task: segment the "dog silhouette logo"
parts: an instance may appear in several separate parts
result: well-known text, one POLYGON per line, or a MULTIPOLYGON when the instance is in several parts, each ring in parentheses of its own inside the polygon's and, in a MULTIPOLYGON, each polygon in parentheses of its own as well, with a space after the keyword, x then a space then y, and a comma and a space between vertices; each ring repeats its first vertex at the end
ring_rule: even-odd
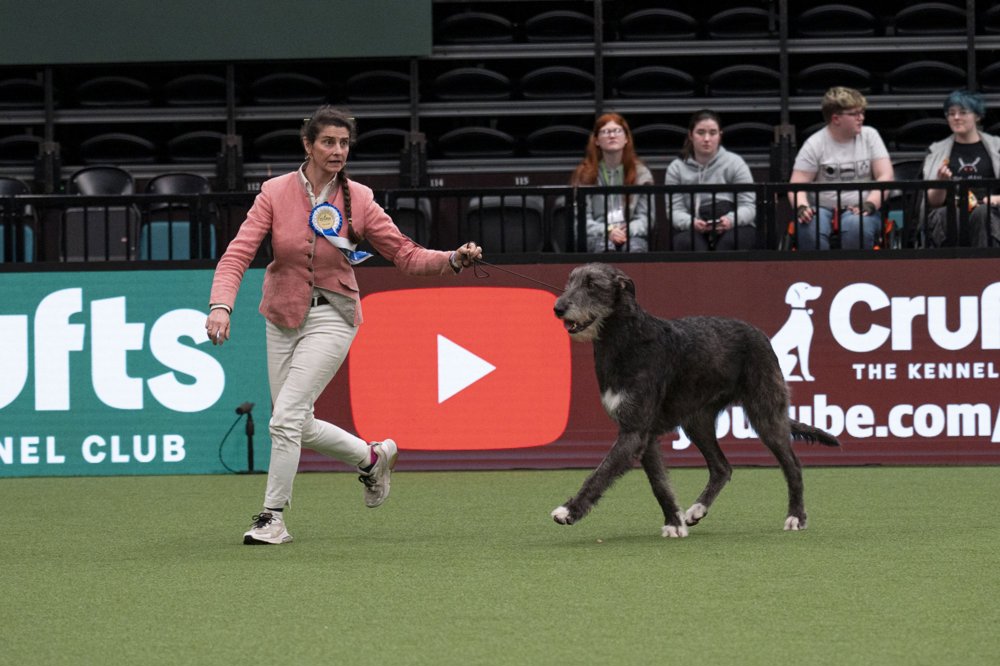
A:
POLYGON ((822 288, 803 282, 796 282, 789 287, 786 293, 785 301, 791 309, 788 319, 771 339, 771 343, 786 381, 816 381, 809 370, 809 354, 814 331, 812 319, 813 310, 805 305, 810 301, 817 299, 822 293, 822 288))

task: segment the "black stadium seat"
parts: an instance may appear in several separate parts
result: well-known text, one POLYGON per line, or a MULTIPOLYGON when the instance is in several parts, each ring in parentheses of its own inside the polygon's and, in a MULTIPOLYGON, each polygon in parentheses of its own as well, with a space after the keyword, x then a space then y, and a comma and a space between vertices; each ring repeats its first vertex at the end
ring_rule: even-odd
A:
MULTIPOLYGON (((59 238, 60 256, 64 261, 124 260, 133 259, 140 213, 134 205, 90 205, 86 206, 72 206, 63 211, 59 238)), ((68 180, 66 187, 67 193, 88 196, 123 195, 134 193, 134 179, 128 171, 112 166, 100 165, 83 168, 73 173, 68 180)))
POLYGON ((346 83, 346 98, 349 102, 376 103, 405 102, 410 100, 410 75, 392 70, 378 69, 361 72, 350 77, 346 83))
POLYGON ((300 162, 305 159, 305 153, 301 137, 300 131, 296 129, 277 129, 258 136, 253 141, 253 153, 257 161, 266 162, 300 162))
POLYGON ((946 138, 951 132, 947 120, 941 117, 934 117, 914 120, 903 124, 891 133, 890 146, 899 151, 926 151, 928 146, 934 142, 946 138))
POLYGON ((156 146, 152 141, 134 134, 122 132, 110 132, 93 136, 81 142, 79 148, 81 158, 84 164, 133 164, 152 163, 156 160, 157 154, 156 146))
POLYGON ((521 196, 512 195, 503 197, 497 196, 475 197, 468 202, 465 221, 467 237, 480 239, 481 244, 487 248, 498 248, 498 252, 536 252, 542 250, 545 242, 544 227, 544 197, 536 195, 521 196))
POLYGON ((584 99, 593 97, 595 83, 594 76, 590 73, 575 67, 557 65, 541 67, 527 73, 520 79, 519 88, 522 96, 527 99, 584 99))
POLYGON ((726 125, 723 129, 723 143, 728 149, 738 153, 743 152, 767 152, 774 140, 774 126, 763 122, 745 121, 726 125))
POLYGON ((530 42, 582 42, 593 41, 594 33, 594 22, 592 16, 573 10, 550 10, 531 17, 524 24, 525 37, 530 42))
POLYGON ((305 74, 290 72, 277 72, 262 76, 254 81, 251 85, 251 96, 254 103, 260 105, 313 104, 322 104, 327 101, 328 91, 326 84, 314 77, 305 74))
POLYGON ((77 101, 81 106, 92 107, 139 107, 150 106, 152 102, 150 86, 145 82, 131 77, 114 75, 96 77, 80 84, 76 90, 77 101))
POLYGON ((862 8, 851 5, 839 3, 830 3, 811 8, 802 12, 793 22, 796 36, 813 38, 820 37, 861 37, 872 36, 876 34, 877 21, 872 13, 862 8))
POLYGON ((885 78, 885 86, 886 92, 899 94, 946 94, 957 89, 964 88, 966 84, 966 72, 962 68, 948 63, 928 60, 922 60, 906 63, 890 71, 885 78))
POLYGON ((687 137, 687 129, 681 126, 667 123, 653 123, 637 127, 632 127, 632 131, 635 148, 638 154, 643 155, 653 154, 658 155, 678 155, 687 137))
POLYGON ((502 100, 509 99, 512 94, 512 86, 509 78, 501 73, 482 67, 460 67, 443 73, 435 78, 432 85, 434 95, 437 99, 447 101, 470 100, 502 100))
POLYGON ((443 156, 457 158, 511 157, 515 154, 516 142, 513 136, 501 130, 487 127, 463 127, 444 133, 438 138, 437 145, 438 149, 443 156))
POLYGON ((585 152, 591 133, 586 129, 578 126, 561 124, 546 127, 536 130, 528 135, 526 141, 528 154, 534 156, 582 156, 585 152))
POLYGON ((746 64, 739 64, 722 68, 709 75, 707 86, 708 95, 712 97, 773 96, 780 94, 780 73, 774 69, 760 65, 746 64))
POLYGON ((214 162, 222 151, 225 135, 221 132, 206 130, 197 130, 180 134, 169 139, 166 146, 167 156, 171 162, 186 163, 203 163, 214 162))
POLYGON ((42 108, 44 104, 44 86, 40 80, 23 77, 16 77, 0 81, 0 108, 17 109, 42 108))
POLYGON ((682 40, 692 40, 697 37, 698 23, 693 17, 685 13, 674 9, 660 8, 649 8, 635 11, 628 14, 621 19, 619 27, 620 38, 625 41, 682 40))
POLYGON ((632 98, 664 98, 691 97, 695 95, 695 80, 692 75, 682 70, 670 67, 657 65, 649 65, 628 70, 619 76, 613 85, 612 92, 615 97, 632 98))
POLYGON ((873 89, 872 74, 868 71, 855 65, 836 62, 826 62, 804 68, 796 74, 794 89, 797 95, 815 95, 822 96, 830 88, 834 86, 844 86, 853 88, 864 94, 871 94, 873 89))
POLYGON ((707 23, 708 36, 714 39, 765 39, 777 36, 778 26, 776 13, 760 7, 742 6, 723 10, 710 17, 707 23))
POLYGON ((0 138, 0 165, 32 165, 39 154, 42 137, 28 134, 15 134, 0 138))
POLYGON ((913 4, 903 8, 896 15, 893 21, 894 33, 899 36, 923 36, 964 35, 966 31, 966 11, 961 8, 941 2, 928 2, 913 4))
POLYGON ((166 83, 163 87, 163 94, 165 102, 172 106, 220 106, 225 104, 227 100, 226 80, 222 76, 204 73, 194 73, 177 77, 166 83))
POLYGON ((398 159, 406 145, 410 133, 406 130, 396 128, 377 128, 359 134, 355 143, 352 147, 350 155, 352 159, 398 159))
POLYGON ((435 42, 443 44, 459 44, 508 43, 514 41, 514 27, 510 20, 494 13, 482 11, 464 11, 445 17, 435 27, 434 34, 435 42))

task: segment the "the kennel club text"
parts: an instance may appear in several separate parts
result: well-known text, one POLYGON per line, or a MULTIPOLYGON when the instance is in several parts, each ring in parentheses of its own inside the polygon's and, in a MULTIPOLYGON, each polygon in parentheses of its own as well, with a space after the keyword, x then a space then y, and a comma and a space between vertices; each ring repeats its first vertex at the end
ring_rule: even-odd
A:
POLYGON ((899 371, 896 363, 861 363, 851 364, 857 380, 894 380, 905 376, 908 380, 981 379, 995 379, 1000 378, 1000 373, 993 362, 923 362, 919 363, 906 363, 905 374, 899 371))
MULTIPOLYGON (((186 456, 184 438, 178 434, 121 436, 117 435, 104 436, 93 434, 84 438, 78 450, 84 464, 101 464, 150 463, 154 462, 171 463, 181 463, 186 456)), ((0 465, 64 464, 67 460, 68 450, 64 450, 55 436, 8 436, 0 438, 0 465)))

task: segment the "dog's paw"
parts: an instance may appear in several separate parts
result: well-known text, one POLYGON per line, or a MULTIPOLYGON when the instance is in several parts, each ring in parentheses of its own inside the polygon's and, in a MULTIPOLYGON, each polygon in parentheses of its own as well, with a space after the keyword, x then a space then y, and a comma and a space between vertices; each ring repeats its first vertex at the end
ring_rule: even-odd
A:
POLYGON ((688 536, 687 526, 683 523, 678 526, 666 524, 662 527, 662 536, 665 538, 683 538, 688 536))
POLYGON ((556 523, 563 525, 571 525, 574 521, 568 509, 564 506, 559 506, 551 512, 551 516, 556 523))
POLYGON ((684 513, 684 522, 689 526, 693 526, 698 524, 700 520, 706 516, 708 512, 708 508, 700 503, 695 503, 684 513))
POLYGON ((806 529, 807 525, 805 517, 801 519, 796 516, 788 516, 784 524, 784 531, 798 531, 806 529))

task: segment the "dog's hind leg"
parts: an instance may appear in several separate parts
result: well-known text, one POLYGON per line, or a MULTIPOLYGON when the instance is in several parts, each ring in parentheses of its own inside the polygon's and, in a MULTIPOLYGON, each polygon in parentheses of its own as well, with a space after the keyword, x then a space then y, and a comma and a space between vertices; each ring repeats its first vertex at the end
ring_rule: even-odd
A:
POLYGON ((708 482, 695 503, 684 513, 687 525, 694 526, 707 515, 709 509, 721 491, 731 478, 732 469, 718 443, 715 432, 715 414, 710 412, 702 412, 689 419, 683 426, 686 433, 705 458, 709 473, 708 482))
POLYGON ((678 505, 674 494, 671 488, 658 443, 655 436, 649 438, 647 445, 642 455, 641 462, 650 484, 654 495, 659 503, 663 512, 665 521, 662 531, 662 537, 686 537, 688 533, 684 516, 678 505))
POLYGON ((776 458, 783 472, 788 488, 788 511, 784 526, 785 530, 795 531, 805 529, 807 521, 803 497, 804 489, 800 462, 792 448, 790 427, 786 413, 759 415, 755 418, 746 404, 748 416, 761 440, 776 458))
POLYGON ((555 522, 565 525, 573 524, 583 518, 599 500, 603 494, 617 479, 630 469, 633 463, 640 454, 647 440, 644 435, 634 432, 620 432, 616 441, 604 459, 594 471, 587 477, 578 493, 563 504, 552 511, 551 515, 555 522))
POLYGON ((745 380, 742 398, 744 409, 748 419, 762 441, 777 459, 785 478, 788 490, 788 511, 784 526, 785 530, 797 531, 806 528, 806 513, 804 507, 801 464, 791 446, 791 427, 788 415, 788 390, 777 363, 773 362, 773 356, 762 341, 759 350, 750 357, 754 360, 744 368, 745 380))

